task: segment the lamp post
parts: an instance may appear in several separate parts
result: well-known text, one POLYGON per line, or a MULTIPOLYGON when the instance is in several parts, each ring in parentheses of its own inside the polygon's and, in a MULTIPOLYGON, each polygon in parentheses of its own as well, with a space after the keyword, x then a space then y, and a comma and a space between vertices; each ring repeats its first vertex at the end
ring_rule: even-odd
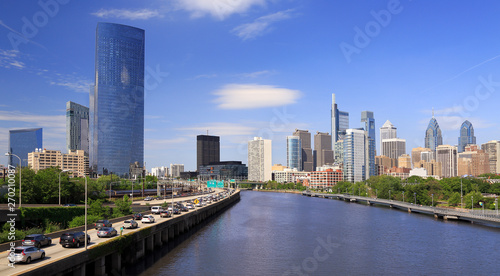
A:
POLYGON ((404 197, 404 191, 402 192, 403 196, 403 202, 405 202, 404 197))
POLYGON ((433 194, 431 194, 432 198, 432 202, 431 206, 433 207, 433 194))
POLYGON ((415 204, 416 206, 416 192, 414 192, 414 196, 415 204))
POLYGON ((496 214, 498 217, 498 198, 499 197, 495 196, 495 204, 496 214))
POLYGON ((62 170, 59 174, 59 205, 61 205, 61 173, 70 171, 68 170, 62 170))
POLYGON ((473 196, 471 196, 471 210, 473 213, 473 204, 474 206, 473 202, 474 204, 473 200, 473 196))
POLYGON ((22 206, 21 203, 21 195, 22 187, 21 189, 22 173, 22 162, 20 157, 15 154, 8 152, 4 154, 6 155, 4 156, 9 156, 11 155, 17 157, 19 160, 19 208, 23 207, 22 206))
POLYGON ((111 193, 112 185, 111 187, 112 183, 112 178, 113 174, 114 173, 110 172, 111 177, 110 182, 109 196, 109 200, 111 203, 111 193))
POLYGON ((389 190, 389 200, 391 200, 391 190, 389 190))

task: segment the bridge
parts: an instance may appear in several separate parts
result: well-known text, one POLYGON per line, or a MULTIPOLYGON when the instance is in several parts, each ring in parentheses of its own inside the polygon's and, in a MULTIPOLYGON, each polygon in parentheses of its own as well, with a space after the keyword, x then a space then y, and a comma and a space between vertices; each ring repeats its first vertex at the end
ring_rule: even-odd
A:
POLYGON ((476 210, 474 211, 466 209, 459 210, 428 206, 418 205, 411 203, 386 199, 357 196, 348 194, 333 194, 315 193, 308 191, 304 191, 301 195, 312 197, 316 197, 342 200, 350 202, 364 203, 370 205, 380 205, 403 210, 410 212, 420 213, 434 216, 436 218, 441 218, 445 220, 459 220, 468 221, 472 223, 478 223, 500 227, 500 216, 497 212, 489 210, 485 212, 476 210))

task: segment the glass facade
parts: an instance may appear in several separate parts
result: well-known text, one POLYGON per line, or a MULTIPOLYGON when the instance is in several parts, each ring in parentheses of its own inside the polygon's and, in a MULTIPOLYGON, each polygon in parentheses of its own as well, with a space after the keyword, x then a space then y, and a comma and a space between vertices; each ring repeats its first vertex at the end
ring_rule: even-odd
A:
POLYGON ((301 171, 303 170, 302 165, 302 148, 301 141, 300 137, 296 136, 288 136, 287 139, 287 166, 291 169, 298 169, 296 170, 301 171))
MULTIPOLYGON (((42 141, 42 128, 35 129, 29 129, 9 130, 9 148, 8 152, 17 155, 21 159, 22 165, 25 168, 28 164, 28 153, 34 152, 38 147, 39 149, 43 148, 42 141)), ((8 158, 9 165, 18 166, 19 164, 19 159, 11 154, 8 158)))
POLYGON ((375 133, 375 121, 373 112, 369 111, 363 111, 361 115, 361 121, 363 129, 367 131, 368 137, 368 176, 373 176, 377 175, 377 171, 375 165, 376 146, 375 133))
POLYGON ((73 150, 84 150, 87 155, 89 152, 89 108, 70 101, 66 103, 66 137, 67 147, 68 151, 73 150))
POLYGON ((425 142, 425 148, 428 148, 434 151, 436 150, 437 146, 442 145, 442 134, 438 123, 436 119, 433 117, 430 121, 428 127, 426 131, 425 142))
POLYGON ((460 153, 465 151, 465 147, 470 144, 476 144, 476 138, 474 135, 474 129, 471 123, 467 120, 466 119, 461 126, 460 133, 460 135, 458 139, 458 152, 460 153))
POLYGON ((145 34, 144 30, 129 26, 110 23, 98 23, 96 34, 95 79, 95 86, 90 95, 90 115, 91 141, 90 162, 94 173, 102 174, 105 170, 121 176, 128 176, 130 164, 137 162, 143 167, 144 151, 144 76, 145 34))

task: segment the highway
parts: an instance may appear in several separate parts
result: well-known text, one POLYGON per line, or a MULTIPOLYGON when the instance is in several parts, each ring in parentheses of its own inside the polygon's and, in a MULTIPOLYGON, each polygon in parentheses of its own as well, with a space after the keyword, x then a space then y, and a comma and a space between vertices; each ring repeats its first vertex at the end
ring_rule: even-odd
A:
MULTIPOLYGON (((45 252, 46 256, 44 260, 39 259, 33 261, 29 264, 19 263, 14 264, 14 268, 9 266, 9 262, 7 258, 9 251, 0 252, 0 275, 19 275, 23 273, 34 269, 40 266, 46 265, 66 257, 67 257, 78 253, 86 249, 83 245, 79 248, 64 248, 59 243, 60 238, 52 239, 52 246, 41 247, 45 252)), ((162 218, 158 215, 154 215, 155 219, 155 223, 143 223, 138 220, 139 227, 135 229, 124 229, 123 234, 137 231, 140 229, 164 222, 173 218, 181 216, 188 213, 188 212, 184 212, 181 214, 177 214, 170 218, 162 218)), ((88 234, 91 240, 88 249, 102 242, 107 241, 112 238, 101 238, 97 237, 97 231, 93 228, 88 228, 88 234)), ((164 201, 171 202, 171 200, 154 200, 150 201, 135 201, 134 204, 139 203, 142 205, 148 203, 152 206, 157 206, 163 203, 164 201)), ((207 196, 207 194, 203 195, 191 196, 190 197, 174 198, 174 202, 181 202, 207 196)), ((120 235, 120 229, 123 225, 125 219, 117 223, 113 223, 113 227, 118 231, 118 235, 120 235)), ((190 209, 189 212, 202 209, 215 203, 212 202, 202 207, 195 207, 195 209, 190 209)), ((224 191, 221 189, 217 189, 213 194, 218 194, 224 191)))

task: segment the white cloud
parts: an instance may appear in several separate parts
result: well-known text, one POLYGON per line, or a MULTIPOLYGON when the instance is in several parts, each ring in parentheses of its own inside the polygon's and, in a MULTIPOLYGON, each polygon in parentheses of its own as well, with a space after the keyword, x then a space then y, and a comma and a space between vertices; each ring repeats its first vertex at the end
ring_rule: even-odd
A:
POLYGON ((202 126, 195 126, 182 128, 178 129, 184 131, 189 131, 191 134, 196 135, 205 134, 208 130, 210 135, 224 136, 245 135, 253 135, 257 129, 256 127, 250 126, 246 124, 242 124, 219 122, 210 123, 202 126))
POLYGON ((6 111, 0 110, 0 121, 10 121, 30 123, 31 124, 40 127, 46 127, 64 129, 65 132, 66 124, 66 119, 65 115, 47 115, 33 114, 17 111, 6 111))
POLYGON ((215 101, 220 109, 250 109, 257 108, 281 106, 295 103, 300 96, 300 91, 277 87, 269 85, 247 84, 229 84, 214 93, 218 97, 215 101))
POLYGON ((266 0, 176 0, 176 4, 177 8, 185 10, 191 13, 191 17, 197 18, 198 17, 202 17, 206 15, 210 15, 220 20, 223 20, 233 14, 238 13, 243 13, 250 9, 251 7, 256 6, 263 6, 266 4, 266 0))
POLYGON ((15 50, 4 50, 0 49, 0 67, 6 68, 10 68, 13 67, 19 69, 23 69, 25 68, 25 64, 21 61, 19 59, 19 51, 15 50))
POLYGON ((244 40, 252 39, 259 36, 263 35, 271 30, 271 23, 287 19, 291 17, 292 10, 281 11, 276 13, 264 16, 258 18, 251 23, 243 24, 234 28, 231 32, 235 33, 236 35, 244 40))
POLYGON ((50 85, 54 85, 61 86, 79 93, 89 93, 90 88, 94 83, 86 78, 80 76, 75 73, 71 74, 52 73, 52 72, 47 73, 47 71, 40 70, 37 74, 42 76, 47 80, 50 85))
POLYGON ((246 73, 239 74, 238 76, 248 78, 255 78, 263 76, 275 74, 275 71, 263 70, 262 71, 258 71, 254 72, 246 73))
POLYGON ((164 17, 158 10, 144 9, 137 10, 115 9, 101 9, 98 11, 91 14, 101 18, 116 18, 120 19, 139 20, 145 20, 157 17, 164 17))
POLYGON ((190 80, 194 80, 204 78, 210 79, 208 78, 213 78, 217 77, 217 74, 202 74, 198 75, 190 79, 190 80))

